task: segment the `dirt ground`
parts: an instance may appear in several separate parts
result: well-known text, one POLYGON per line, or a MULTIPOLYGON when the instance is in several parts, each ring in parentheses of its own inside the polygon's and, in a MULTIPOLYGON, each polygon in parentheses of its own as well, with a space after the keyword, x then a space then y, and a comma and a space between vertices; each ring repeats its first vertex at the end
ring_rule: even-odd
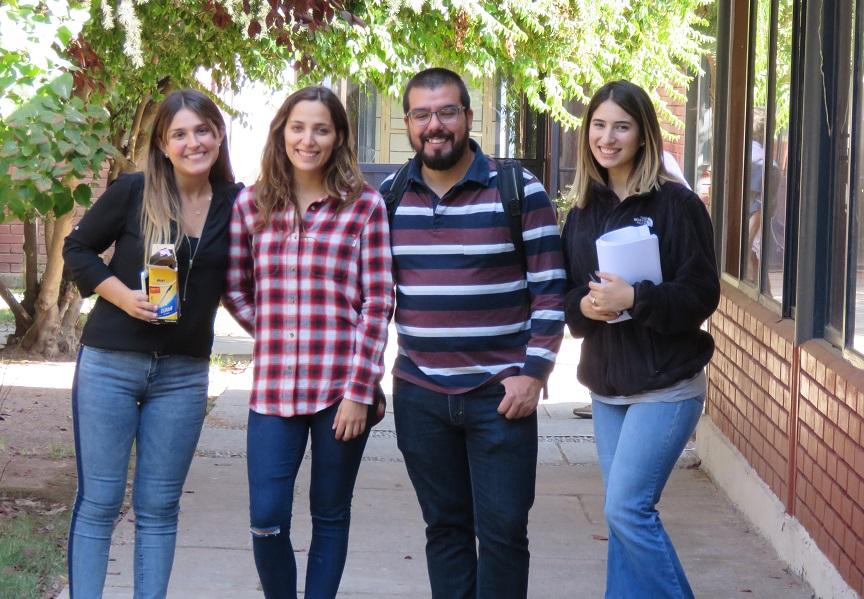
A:
POLYGON ((75 490, 75 457, 70 402, 70 392, 74 367, 74 362, 36 362, 11 359, 0 354, 0 497, 23 497, 67 505, 75 490))
MULTIPOLYGON (((16 359, 0 352, 0 501, 21 497, 43 501, 48 504, 62 503, 70 507, 76 486, 74 441, 71 411, 71 389, 75 365, 73 361, 41 362, 16 359)), ((212 399, 221 394, 232 375, 245 369, 249 361, 231 362, 222 361, 211 366, 209 395, 212 399)), ((0 517, 4 510, 0 504, 0 517)))
MULTIPOLYGON (((74 447, 70 394, 74 372, 74 361, 40 362, 24 360, 0 349, 0 502, 9 497, 22 497, 43 501, 49 504, 60 503, 70 506, 76 486, 74 447)), ((210 398, 216 397, 223 391, 232 373, 241 371, 248 365, 248 361, 235 363, 218 359, 210 371, 210 398)), ((246 335, 224 310, 220 309, 217 314, 215 325, 217 335, 233 337, 246 335)), ((8 326, 0 326, 0 347, 12 329, 8 326)), ((0 504, 0 517, 4 509, 0 504)))

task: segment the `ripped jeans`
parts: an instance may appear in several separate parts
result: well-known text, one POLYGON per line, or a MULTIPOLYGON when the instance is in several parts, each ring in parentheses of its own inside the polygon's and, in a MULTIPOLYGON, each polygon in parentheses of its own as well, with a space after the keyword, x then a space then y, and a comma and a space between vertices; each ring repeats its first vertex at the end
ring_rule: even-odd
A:
POLYGON ((297 599, 297 571, 290 531, 295 482, 309 435, 312 441, 311 452, 310 510, 312 521, 312 538, 308 554, 304 598, 309 599, 334 599, 337 592, 346 560, 353 490, 368 435, 368 428, 361 436, 346 442, 336 440, 332 426, 338 407, 338 403, 314 415, 289 417, 271 416, 249 411, 247 439, 247 462, 250 496, 250 515, 254 558, 264 594, 267 599, 297 599))

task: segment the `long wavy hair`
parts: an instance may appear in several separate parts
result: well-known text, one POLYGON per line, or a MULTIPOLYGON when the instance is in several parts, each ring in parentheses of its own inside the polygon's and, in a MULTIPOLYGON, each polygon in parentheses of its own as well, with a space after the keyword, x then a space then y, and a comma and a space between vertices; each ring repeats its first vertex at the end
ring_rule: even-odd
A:
POLYGON ((590 124, 594 113, 602 103, 611 100, 633 118, 638 128, 640 137, 640 146, 634 158, 633 168, 627 183, 627 195, 647 192, 652 189, 657 189, 662 182, 674 180, 666 173, 663 163, 663 145, 660 127, 653 104, 649 96, 641 87, 626 80, 608 82, 598 90, 590 100, 582 122, 579 138, 578 156, 574 181, 567 194, 571 204, 583 208, 587 205, 591 185, 595 183, 608 186, 608 172, 595 159, 589 143, 590 124))
POLYGON ((205 93, 192 89, 183 89, 169 94, 159 106, 150 133, 148 150, 140 225, 144 244, 145 263, 153 243, 179 245, 185 236, 181 218, 181 201, 172 164, 161 149, 167 141, 168 130, 176 114, 184 108, 196 114, 210 127, 214 134, 221 134, 222 138, 217 159, 211 168, 209 178, 211 184, 234 183, 234 177, 228 150, 225 122, 216 104, 205 93))
POLYGON ((258 211, 258 228, 264 227, 270 223, 274 211, 292 209, 299 213, 296 195, 293 166, 287 156, 284 132, 286 124, 295 106, 303 101, 320 102, 328 109, 336 134, 336 142, 331 155, 324 167, 323 177, 325 190, 329 196, 340 200, 340 209, 357 199, 361 192, 364 184, 357 158, 347 114, 339 98, 328 88, 321 86, 309 86, 296 91, 287 97, 271 122, 268 137, 263 151, 261 171, 255 186, 255 201, 258 211))

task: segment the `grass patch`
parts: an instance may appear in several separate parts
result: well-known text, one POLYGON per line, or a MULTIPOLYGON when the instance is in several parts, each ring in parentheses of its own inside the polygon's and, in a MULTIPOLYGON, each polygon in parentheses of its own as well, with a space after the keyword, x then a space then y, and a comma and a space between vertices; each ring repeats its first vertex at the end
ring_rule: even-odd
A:
POLYGON ((248 367, 251 362, 251 359, 247 357, 238 357, 231 355, 213 353, 210 358, 210 366, 217 368, 222 371, 235 372, 242 372, 248 367))
MULTIPOLYGON (((63 459, 75 457, 75 450, 74 446, 66 443, 56 442, 51 442, 50 444, 22 449, 17 452, 20 455, 26 457, 40 457, 52 459, 63 459)), ((0 448, 2 448, 2 439, 0 439, 0 448)))
MULTIPOLYGON (((59 579, 65 570, 65 551, 68 510, 64 507, 34 510, 34 505, 27 505, 27 510, 18 511, 9 502, 3 502, 3 517, 0 521, 0 588, 4 597, 13 597, 17 599, 40 599, 56 588, 59 579), (11 518, 5 511, 12 511, 11 518)), ((27 502, 35 505, 39 502, 27 502)))
POLYGON ((15 323, 15 317, 10 308, 0 308, 0 326, 9 325, 15 323))
POLYGON ((58 459, 75 458, 75 449, 73 445, 64 443, 54 442, 50 442, 48 449, 48 456, 54 459, 58 459))

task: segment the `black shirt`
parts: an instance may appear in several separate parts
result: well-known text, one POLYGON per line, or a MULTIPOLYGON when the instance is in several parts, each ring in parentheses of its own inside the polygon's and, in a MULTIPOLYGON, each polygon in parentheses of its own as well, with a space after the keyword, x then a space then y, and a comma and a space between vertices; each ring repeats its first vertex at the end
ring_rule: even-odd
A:
MULTIPOLYGON (((160 355, 179 354, 200 357, 209 357, 213 340, 213 322, 224 287, 228 255, 228 229, 233 203, 243 184, 214 184, 213 195, 193 265, 190 272, 190 244, 181 244, 177 251, 180 289, 180 318, 176 324, 154 324, 131 317, 119 308, 102 298, 98 299, 87 320, 81 339, 83 344, 104 349, 155 353, 160 355)), ((66 239, 63 253, 65 262, 84 297, 91 295, 97 286, 112 275, 132 289, 140 289, 140 274, 144 267, 144 252, 140 224, 140 217, 143 198, 144 177, 141 172, 119 177, 84 216, 66 239), (99 255, 114 243, 115 247, 111 261, 106 266, 99 255)))
POLYGON ((720 296, 720 284, 714 252, 712 224, 704 205, 694 193, 678 183, 666 182, 659 188, 621 200, 607 187, 593 184, 586 208, 575 207, 569 212, 563 233, 566 265, 570 287, 565 299, 565 318, 573 336, 584 338, 577 374, 579 381, 594 392, 607 396, 628 395, 667 387, 695 375, 709 362, 714 350, 713 338, 699 327, 716 309, 720 296), (658 236, 663 283, 656 285, 646 280, 634 284, 634 306, 628 311, 633 319, 614 324, 589 319, 581 313, 580 302, 588 291, 589 274, 597 270, 596 238, 609 231, 632 225, 647 225, 658 236))

